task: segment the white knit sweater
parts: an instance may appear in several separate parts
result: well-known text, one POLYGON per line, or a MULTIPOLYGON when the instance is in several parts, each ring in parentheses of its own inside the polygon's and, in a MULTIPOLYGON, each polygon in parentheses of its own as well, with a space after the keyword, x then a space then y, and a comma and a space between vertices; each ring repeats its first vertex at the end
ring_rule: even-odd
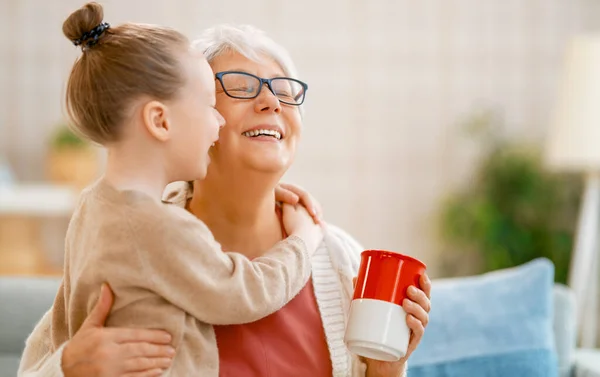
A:
MULTIPOLYGON (((366 366, 354 355, 349 352, 344 342, 344 333, 353 290, 353 278, 357 273, 360 261, 360 253, 364 250, 358 242, 341 229, 332 225, 328 225, 324 240, 314 255, 312 263, 312 279, 314 291, 321 316, 327 343, 331 358, 333 377, 365 377, 366 366)), ((61 368, 62 351, 65 344, 54 354, 50 354, 51 346, 50 332, 51 320, 51 309, 43 317, 27 340, 25 350, 20 365, 18 377, 64 377, 61 368)), ((169 196, 170 201, 178 205, 182 204, 181 199, 189 196, 189 192, 182 195, 169 196)), ((400 375, 405 376, 405 371, 400 375)))

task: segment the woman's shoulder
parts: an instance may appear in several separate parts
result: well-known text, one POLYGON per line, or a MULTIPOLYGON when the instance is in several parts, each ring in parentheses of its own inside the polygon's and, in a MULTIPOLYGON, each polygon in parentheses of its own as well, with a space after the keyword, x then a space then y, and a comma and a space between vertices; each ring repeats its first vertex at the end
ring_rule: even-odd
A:
POLYGON ((360 254, 364 249, 358 241, 345 230, 335 225, 326 222, 325 229, 325 243, 327 246, 333 259, 340 265, 349 267, 352 271, 356 271, 360 263, 360 254))
POLYGON ((340 227, 330 223, 326 223, 326 234, 338 241, 342 243, 345 249, 349 249, 347 250, 360 253, 363 249, 361 244, 352 236, 346 231, 340 227))

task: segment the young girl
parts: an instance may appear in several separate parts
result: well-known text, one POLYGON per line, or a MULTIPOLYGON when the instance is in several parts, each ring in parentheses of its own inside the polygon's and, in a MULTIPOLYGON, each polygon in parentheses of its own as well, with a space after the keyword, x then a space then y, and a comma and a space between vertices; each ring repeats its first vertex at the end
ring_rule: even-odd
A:
POLYGON ((310 274, 310 257, 322 238, 322 231, 302 207, 284 206, 283 222, 289 237, 262 256, 251 261, 239 253, 223 252, 206 225, 181 208, 164 204, 160 200, 164 188, 169 182, 198 180, 206 175, 211 145, 216 143, 223 120, 215 108, 215 86, 212 71, 201 53, 192 51, 188 40, 178 32, 154 25, 126 24, 114 28, 103 22, 102 6, 91 2, 69 16, 63 26, 63 32, 75 45, 82 47, 83 55, 74 65, 67 86, 67 107, 73 123, 84 136, 108 148, 107 170, 101 179, 83 192, 67 233, 63 282, 56 297, 52 317, 52 341, 55 349, 75 334, 95 303, 100 285, 107 281, 117 297, 107 325, 162 328, 172 334, 176 353, 168 376, 218 376, 218 352, 212 325, 239 324, 255 321, 276 311, 293 298, 306 283, 310 274))

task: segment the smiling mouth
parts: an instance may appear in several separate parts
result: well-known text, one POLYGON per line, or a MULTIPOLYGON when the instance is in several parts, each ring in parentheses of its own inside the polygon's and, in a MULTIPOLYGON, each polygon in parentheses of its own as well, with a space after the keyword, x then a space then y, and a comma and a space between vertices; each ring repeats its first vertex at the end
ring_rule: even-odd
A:
POLYGON ((265 136, 272 137, 277 140, 281 140, 281 134, 279 131, 273 130, 266 130, 258 129, 260 130, 255 130, 243 132, 242 135, 252 138, 254 137, 265 136))

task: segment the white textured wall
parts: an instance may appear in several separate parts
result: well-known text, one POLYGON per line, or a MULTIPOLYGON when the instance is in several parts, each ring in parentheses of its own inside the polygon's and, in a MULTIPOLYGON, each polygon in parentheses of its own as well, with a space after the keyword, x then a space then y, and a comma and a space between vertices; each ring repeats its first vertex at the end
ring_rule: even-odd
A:
MULTIPOLYGON (((472 146, 457 136, 457 120, 481 106, 491 105, 503 110, 514 135, 538 140, 543 136, 562 61, 563 44, 571 34, 600 26, 600 2, 596 0, 345 0, 253 0, 203 1, 115 0, 104 2, 107 22, 135 21, 168 24, 192 35, 218 22, 251 23, 263 28, 290 50, 300 69, 302 79, 309 83, 305 137, 297 162, 286 179, 302 183, 323 202, 329 220, 346 228, 368 247, 392 248, 421 257, 435 269, 433 219, 441 195, 465 179, 477 155, 472 146)), ((66 74, 78 52, 61 34, 61 24, 69 12, 84 2, 69 0, 0 0, 0 153, 6 154, 22 180, 41 179, 47 134, 61 117, 61 101, 66 74)))

